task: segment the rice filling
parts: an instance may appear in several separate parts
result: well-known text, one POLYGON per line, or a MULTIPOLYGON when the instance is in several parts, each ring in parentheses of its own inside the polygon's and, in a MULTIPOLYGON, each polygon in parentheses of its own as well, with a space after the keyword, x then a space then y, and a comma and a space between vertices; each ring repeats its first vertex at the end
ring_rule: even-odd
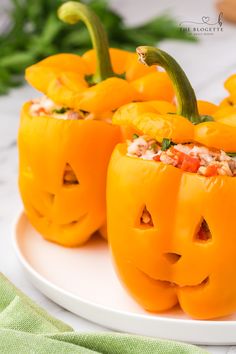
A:
POLYGON ((173 144, 165 150, 158 141, 145 135, 141 136, 137 136, 135 133, 133 140, 128 141, 127 156, 137 157, 146 160, 152 160, 161 162, 181 169, 185 171, 199 174, 207 177, 219 175, 226 176, 236 176, 236 158, 230 156, 224 151, 206 147, 196 143, 177 144, 173 144))
POLYGON ((78 111, 71 108, 66 107, 57 104, 49 98, 45 96, 31 100, 30 113, 33 116, 43 116, 48 115, 54 118, 59 119, 68 120, 89 119, 93 119, 94 117, 91 113, 79 110, 78 111))

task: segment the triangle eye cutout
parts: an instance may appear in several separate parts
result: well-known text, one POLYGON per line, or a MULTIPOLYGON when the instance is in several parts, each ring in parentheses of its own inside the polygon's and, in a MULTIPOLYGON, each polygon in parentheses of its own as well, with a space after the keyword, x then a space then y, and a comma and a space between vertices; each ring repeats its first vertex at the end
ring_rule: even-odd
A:
POLYGON ((147 209, 146 205, 145 205, 142 212, 140 219, 140 226, 148 227, 152 227, 154 226, 151 214, 150 213, 147 209))
POLYGON ((212 239, 212 235, 208 225, 205 219, 203 219, 200 225, 200 227, 195 237, 196 240, 201 242, 205 242, 210 240, 212 239))
POLYGON ((64 170, 63 179, 63 185, 68 186, 74 185, 78 185, 79 183, 78 179, 77 178, 75 173, 70 165, 70 164, 67 163, 64 170))

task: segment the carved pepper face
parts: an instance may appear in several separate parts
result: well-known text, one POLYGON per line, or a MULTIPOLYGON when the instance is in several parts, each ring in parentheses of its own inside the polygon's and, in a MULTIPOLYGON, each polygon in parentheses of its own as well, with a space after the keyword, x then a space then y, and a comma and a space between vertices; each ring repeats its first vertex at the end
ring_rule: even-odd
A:
MULTIPOLYGON (((108 229, 109 240, 119 276, 125 286, 140 305, 149 311, 155 312, 167 310, 179 303, 184 312, 195 318, 208 319, 231 314, 236 310, 236 285, 234 270, 236 266, 235 227, 236 189, 236 178, 218 175, 209 177, 184 171, 179 168, 160 162, 127 155, 127 144, 119 144, 114 151, 109 165, 107 187, 108 229)), ((168 54, 156 48, 141 47, 137 50, 146 64, 162 64, 172 78, 177 98, 177 114, 155 113, 156 106, 149 102, 144 104, 133 103, 120 108, 113 117, 114 123, 130 125, 142 134, 163 143, 166 139, 174 144, 191 142, 212 148, 221 149, 234 156, 236 155, 236 144, 235 115, 226 116, 213 105, 206 103, 197 104, 194 92, 184 72, 168 54)))
POLYGON ((28 112, 30 103, 26 103, 22 111, 18 140, 20 165, 19 170, 19 183, 20 191, 28 218, 32 224, 46 239, 68 246, 73 246, 81 244, 87 240, 93 232, 102 227, 106 220, 105 195, 107 165, 113 148, 120 140, 120 128, 102 121, 96 120, 61 120, 46 116, 32 117, 28 112))
POLYGON ((183 310, 193 317, 205 319, 228 315, 236 310, 236 285, 234 271, 236 264, 235 231, 236 185, 236 178, 220 176, 214 177, 206 177, 186 172, 172 166, 153 161, 147 161, 126 156, 127 147, 125 143, 116 147, 110 163, 108 177, 108 229, 109 239, 119 276, 132 295, 140 305, 149 311, 162 311, 171 308, 179 302, 183 310), (144 217, 148 218, 148 222, 142 222, 144 217))
POLYGON ((86 241, 93 232, 101 228, 104 234, 106 218, 105 191, 107 165, 113 148, 121 139, 120 128, 107 123, 105 119, 111 119, 113 111, 125 103, 140 99, 152 99, 153 93, 149 83, 155 81, 155 87, 161 92, 156 96, 162 99, 173 99, 173 90, 171 82, 166 73, 157 72, 156 68, 145 67, 137 62, 135 53, 114 49, 109 49, 106 34, 98 18, 86 5, 75 2, 67 2, 62 5, 58 11, 59 17, 62 21, 72 24, 82 20, 86 25, 89 31, 94 49, 87 52, 82 56, 63 53, 51 56, 33 65, 26 69, 26 79, 32 86, 45 94, 63 109, 71 109, 77 112, 86 111, 92 120, 64 120, 56 119, 50 116, 41 116, 31 117, 29 113, 29 103, 23 107, 19 133, 19 151, 20 163, 19 180, 20 190, 26 212, 33 226, 47 239, 68 246, 79 245, 86 241))

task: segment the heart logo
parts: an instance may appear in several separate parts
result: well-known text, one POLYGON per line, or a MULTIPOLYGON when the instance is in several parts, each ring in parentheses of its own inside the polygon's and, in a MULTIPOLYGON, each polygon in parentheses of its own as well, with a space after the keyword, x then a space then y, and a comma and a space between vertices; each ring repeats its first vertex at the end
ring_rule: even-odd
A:
POLYGON ((203 24, 204 23, 208 23, 210 19, 210 17, 208 16, 203 16, 202 19, 203 24))

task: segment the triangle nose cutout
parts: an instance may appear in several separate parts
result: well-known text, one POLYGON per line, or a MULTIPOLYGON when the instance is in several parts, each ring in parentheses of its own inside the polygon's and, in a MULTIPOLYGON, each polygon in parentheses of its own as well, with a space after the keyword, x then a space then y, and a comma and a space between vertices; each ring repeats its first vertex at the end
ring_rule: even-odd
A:
POLYGON ((152 217, 150 213, 147 209, 146 204, 143 209, 142 214, 140 218, 140 224, 143 225, 151 227, 153 227, 153 222, 152 217))
POLYGON ((79 182, 77 178, 75 173, 70 165, 70 164, 67 163, 64 170, 63 179, 63 185, 78 185, 79 183, 79 182))
POLYGON ((205 219, 203 219, 199 229, 196 235, 196 240, 201 241, 207 241, 211 239, 212 237, 212 235, 208 225, 205 219))
POLYGON ((181 256, 180 254, 174 253, 165 253, 164 255, 168 262, 172 264, 174 264, 178 262, 180 260, 181 256))

